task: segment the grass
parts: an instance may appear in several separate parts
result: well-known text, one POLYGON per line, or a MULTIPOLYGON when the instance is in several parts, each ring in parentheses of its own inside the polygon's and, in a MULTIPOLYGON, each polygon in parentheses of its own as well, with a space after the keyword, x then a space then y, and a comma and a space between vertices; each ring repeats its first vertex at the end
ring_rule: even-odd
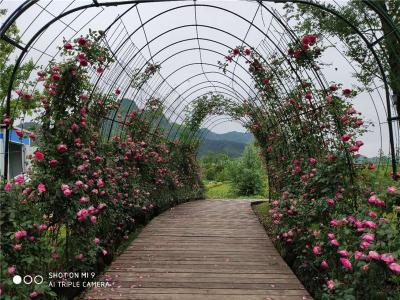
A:
POLYGON ((206 198, 209 199, 221 199, 236 198, 231 192, 231 186, 230 182, 215 182, 211 181, 209 182, 205 182, 206 194, 206 198))
POLYGON ((209 181, 205 181, 204 183, 206 191, 205 195, 207 199, 245 199, 249 198, 256 199, 265 199, 265 195, 239 196, 232 192, 231 183, 228 181, 221 182, 209 181))
POLYGON ((258 204, 254 204, 252 207, 255 213, 264 227, 267 231, 268 233, 268 228, 270 228, 271 222, 270 218, 268 213, 269 207, 268 203, 266 201, 258 204))

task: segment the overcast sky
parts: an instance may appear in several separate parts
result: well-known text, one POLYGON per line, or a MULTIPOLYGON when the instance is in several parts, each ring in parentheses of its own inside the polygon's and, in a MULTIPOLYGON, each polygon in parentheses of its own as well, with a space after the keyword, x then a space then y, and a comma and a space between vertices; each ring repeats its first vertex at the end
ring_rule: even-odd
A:
MULTIPOLYGON (((192 0, 170 3, 147 3, 104 8, 91 8, 71 14, 54 23, 36 39, 31 50, 24 60, 32 58, 39 65, 46 65, 49 59, 57 54, 56 46, 60 45, 64 37, 70 39, 87 33, 89 28, 96 30, 105 29, 119 16, 124 15, 109 29, 107 38, 120 63, 108 71, 100 85, 106 91, 119 86, 127 98, 134 98, 138 103, 154 93, 166 100, 168 109, 167 114, 171 119, 180 122, 184 111, 192 100, 208 91, 217 91, 240 101, 254 94, 251 80, 242 61, 229 67, 229 72, 225 75, 218 69, 217 61, 222 59, 229 49, 241 44, 241 38, 249 45, 255 47, 267 57, 276 51, 276 45, 285 50, 287 36, 277 20, 272 17, 271 13, 254 1, 197 1, 197 8, 192 7, 192 0), (156 76, 149 81, 149 86, 139 94, 128 84, 134 69, 143 66, 146 61, 161 63, 160 76, 156 76), (237 15, 223 11, 228 9, 237 15), (255 26, 249 26, 252 20, 255 26), (144 23, 144 31, 140 26, 144 23), (146 47, 146 41, 151 42, 146 47), (154 19, 157 14, 162 14, 154 19), (197 35, 201 40, 196 40, 197 35)), ((366 144, 361 153, 370 156, 376 155, 380 147, 388 151, 387 127, 385 114, 384 91, 379 87, 372 93, 362 93, 353 100, 355 108, 363 113, 366 119, 373 121, 376 126, 363 138, 366 144)), ((83 5, 89 4, 93 1, 38 1, 16 21, 22 35, 22 43, 27 43, 39 28, 64 11, 83 5)), ((326 43, 333 43, 338 47, 328 49, 322 59, 327 65, 323 67, 323 73, 328 82, 339 82, 350 88, 357 84, 351 76, 355 70, 342 55, 340 42, 331 38, 326 43)), ((244 131, 243 127, 236 122, 219 123, 227 117, 220 117, 220 121, 209 121, 205 124, 217 132, 244 131)), ((23 1, 5 1, 0 2, 0 7, 8 9, 11 14, 23 1)), ((278 15, 283 13, 281 5, 273 3, 265 3, 266 7, 278 15)))

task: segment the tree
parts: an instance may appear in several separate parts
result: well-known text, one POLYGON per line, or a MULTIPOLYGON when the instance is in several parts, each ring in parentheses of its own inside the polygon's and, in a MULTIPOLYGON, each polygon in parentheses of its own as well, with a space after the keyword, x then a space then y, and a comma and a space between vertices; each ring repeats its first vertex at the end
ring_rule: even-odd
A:
POLYGON ((205 155, 200 161, 201 169, 202 169, 203 177, 208 180, 224 181, 230 178, 227 173, 227 170, 232 161, 228 155, 224 153, 212 153, 212 152, 205 155))
POLYGON ((232 164, 230 170, 232 181, 232 186, 233 192, 241 196, 245 196, 256 195, 262 194, 265 188, 265 177, 263 173, 263 168, 260 157, 258 155, 257 150, 254 144, 247 145, 240 158, 232 164))
MULTIPOLYGON (((6 111, 6 104, 5 106, 11 76, 14 68, 14 64, 10 63, 9 64, 10 56, 14 51, 16 47, 0 38, 0 101, 2 104, 0 107, 0 122, 5 117, 6 111)), ((13 85, 13 89, 15 89, 22 83, 28 80, 31 73, 35 68, 33 61, 30 60, 26 63, 21 65, 18 69, 13 85)), ((35 107, 34 102, 19 101, 16 99, 11 99, 11 111, 12 115, 7 117, 14 119, 25 112, 29 113, 35 107)), ((12 24, 6 33, 8 37, 17 42, 19 41, 19 31, 16 25, 12 24)), ((0 9, 0 16, 4 16, 8 10, 0 9)))
MULTIPOLYGON (((315 6, 307 4, 285 4, 288 19, 293 19, 297 21, 295 28, 300 34, 317 33, 335 36, 346 44, 347 47, 344 54, 354 62, 356 63, 361 71, 354 76, 370 90, 375 79, 383 80, 377 62, 370 49, 367 48, 365 43, 356 32, 342 19, 315 6)), ((341 2, 341 6, 336 6, 328 1, 308 1, 319 4, 336 11, 351 23, 355 25, 360 32, 371 42, 381 37, 384 37, 381 43, 374 48, 383 66, 385 72, 388 76, 390 86, 394 94, 400 96, 400 55, 397 53, 400 48, 400 41, 396 36, 392 28, 385 20, 383 16, 377 13, 363 1, 355 0, 350 0, 345 2, 341 2)), ((377 0, 373 3, 378 9, 389 17, 397 28, 400 28, 400 1, 396 0, 377 0)), ((396 108, 398 115, 400 115, 400 101, 397 101, 396 108)))

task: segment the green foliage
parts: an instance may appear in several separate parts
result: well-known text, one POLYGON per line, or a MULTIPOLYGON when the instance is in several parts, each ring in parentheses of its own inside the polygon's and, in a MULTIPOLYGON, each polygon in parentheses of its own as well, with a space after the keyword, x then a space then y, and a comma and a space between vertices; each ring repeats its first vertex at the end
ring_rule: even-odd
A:
MULTIPOLYGON (((377 13, 368 5, 363 1, 355 0, 350 0, 336 6, 328 1, 315 1, 318 3, 336 12, 351 24, 371 43, 382 36, 385 36, 382 43, 382 47, 374 47, 378 57, 383 66, 385 73, 389 75, 389 83, 394 93, 400 96, 400 65, 398 62, 400 58, 398 51, 400 46, 400 42, 393 32, 393 28, 391 28, 385 20, 384 14, 392 21, 394 26, 400 29, 400 6, 398 0, 380 0, 374 1, 374 5, 381 11, 381 15, 377 13)), ((316 32, 330 37, 335 36, 346 45, 344 52, 346 56, 356 63, 358 72, 353 74, 366 88, 375 88, 372 84, 376 78, 382 80, 382 75, 375 57, 372 51, 367 47, 365 42, 356 31, 345 21, 331 13, 327 12, 320 8, 312 5, 302 3, 300 4, 286 4, 287 13, 287 17, 296 21, 295 28, 299 35, 307 34, 316 32)), ((396 108, 400 115, 400 103, 396 108)))
MULTIPOLYGON (((45 299, 56 298, 53 293, 43 286, 13 285, 11 279, 14 274, 37 274, 46 275, 48 271, 94 271, 100 260, 111 260, 119 246, 138 225, 144 224, 153 216, 177 203, 202 197, 202 186, 199 180, 193 145, 168 141, 163 135, 151 131, 152 123, 146 120, 149 113, 162 109, 152 98, 142 119, 135 112, 126 117, 126 128, 123 135, 114 135, 111 140, 103 139, 100 132, 103 117, 118 109, 117 95, 104 96, 93 88, 88 71, 93 68, 100 75, 113 61, 106 48, 99 43, 102 37, 102 32, 91 31, 86 37, 82 36, 71 42, 64 41, 62 62, 53 61, 40 74, 44 87, 32 92, 34 102, 40 109, 36 120, 39 125, 36 134, 38 150, 34 153, 28 182, 21 176, 7 183, 0 192, 1 224, 2 275, 7 281, 1 285, 2 293, 9 299, 27 299, 44 295, 45 299)), ((143 80, 142 75, 136 80, 143 80)))
POLYGON ((248 144, 239 158, 233 159, 225 154, 217 154, 209 153, 200 160, 200 164, 203 180, 207 180, 206 189, 206 196, 210 198, 234 198, 244 196, 265 196, 266 178, 261 161, 256 148, 253 144, 248 144))
POLYGON ((202 171, 202 175, 203 179, 210 181, 218 181, 220 182, 229 180, 228 167, 232 163, 232 159, 228 155, 221 153, 216 154, 210 153, 203 157, 200 161, 200 166, 202 171))
MULTIPOLYGON (((6 100, 11 76, 15 65, 9 62, 10 56, 15 49, 15 47, 2 39, 0 39, 0 102, 4 101, 6 100)), ((0 118, 10 117, 12 120, 24 113, 30 113, 34 106, 32 103, 28 103, 25 101, 18 101, 18 99, 11 99, 10 108, 10 116, 6 116, 6 105, 0 105, 0 118)), ((15 80, 13 81, 12 90, 14 90, 22 83, 28 80, 31 73, 35 68, 32 60, 30 60, 26 63, 21 65, 16 72, 15 80)), ((18 42, 20 37, 18 35, 19 31, 15 24, 12 24, 6 33, 8 37, 18 42)), ((6 15, 6 10, 0 8, 0 17, 6 15)), ((28 86, 29 82, 27 82, 28 86)))
MULTIPOLYGON (((400 246, 398 237, 399 220, 396 214, 399 208, 398 184, 393 182, 391 187, 383 187, 364 179, 355 163, 360 149, 364 144, 360 137, 367 129, 367 125, 351 103, 351 99, 357 92, 334 83, 328 89, 319 89, 307 80, 300 80, 291 90, 288 97, 278 95, 278 79, 289 78, 293 73, 282 71, 277 77, 273 68, 280 69, 286 60, 274 59, 272 66, 250 49, 238 47, 230 51, 226 60, 231 63, 237 55, 249 64, 249 71, 254 75, 255 85, 265 107, 260 107, 249 101, 242 106, 246 127, 253 133, 262 152, 262 156, 268 173, 269 192, 271 196, 269 213, 271 237, 291 267, 316 299, 383 299, 383 294, 389 299, 398 299, 400 294, 399 273, 400 246), (279 116, 284 116, 284 121, 280 120, 279 116)), ((319 67, 320 52, 319 39, 315 33, 301 37, 302 47, 297 49, 289 45, 287 58, 299 72, 319 67)), ((228 63, 220 63, 223 71, 228 67, 228 63)), ((240 176, 247 179, 248 173, 241 171, 240 176)), ((368 166, 368 171, 374 170, 375 166, 368 166)))
POLYGON ((246 147, 240 158, 232 163, 229 167, 229 171, 232 183, 232 191, 236 194, 240 196, 247 196, 263 194, 265 193, 266 178, 263 172, 263 167, 259 156, 257 150, 253 144, 246 145, 246 147))
POLYGON ((212 181, 210 182, 205 181, 205 195, 207 199, 230 199, 237 198, 237 195, 236 195, 232 193, 231 184, 229 181, 219 182, 212 181))

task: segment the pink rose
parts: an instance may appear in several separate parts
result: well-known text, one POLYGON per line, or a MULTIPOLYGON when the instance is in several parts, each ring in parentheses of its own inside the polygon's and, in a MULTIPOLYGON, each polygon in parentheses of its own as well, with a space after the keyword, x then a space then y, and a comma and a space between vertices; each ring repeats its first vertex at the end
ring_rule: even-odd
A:
POLYGON ((373 228, 373 229, 377 227, 376 223, 375 223, 372 221, 366 221, 365 220, 364 225, 369 228, 373 228))
POLYGON ((86 203, 90 201, 91 200, 87 197, 84 197, 82 196, 79 201, 81 203, 86 203))
POLYGON ((396 192, 396 188, 392 186, 390 186, 387 188, 387 192, 390 193, 395 193, 396 192))
POLYGON ((100 178, 101 179, 97 179, 97 187, 104 187, 104 183, 102 179, 100 178))
POLYGON ((335 285, 333 280, 328 280, 326 284, 328 288, 328 289, 332 289, 336 286, 335 285))
POLYGON ((24 176, 22 175, 18 175, 15 179, 16 186, 17 185, 22 185, 24 182, 24 176))
POLYGON ((20 230, 16 232, 15 235, 16 240, 20 240, 22 238, 27 236, 27 231, 25 230, 20 230))
POLYGON ((34 292, 31 292, 29 296, 31 297, 29 298, 35 298, 39 296, 40 294, 40 293, 36 291, 32 291, 34 292))
POLYGON ((79 180, 75 182, 75 186, 79 188, 80 187, 84 184, 81 180, 79 180))
POLYGON ((356 260, 358 260, 362 258, 363 258, 364 254, 363 253, 359 251, 355 251, 355 252, 354 256, 356 260))
POLYGON ((309 162, 311 165, 315 165, 317 163, 317 159, 316 159, 312 157, 310 159, 309 157, 309 162))
POLYGON ((43 183, 39 183, 37 187, 39 194, 46 192, 46 188, 44 184, 43 183))
POLYGON ((94 240, 95 244, 100 244, 100 239, 96 237, 94 240))
POLYGON ((16 268, 13 264, 13 266, 9 266, 7 269, 8 274, 14 274, 16 272, 16 268))
POLYGON ((389 265, 389 269, 395 273, 398 274, 400 274, 400 264, 394 263, 392 263, 389 265))
POLYGON ((313 248, 313 252, 316 256, 317 255, 321 254, 321 250, 320 246, 314 246, 313 248))
POLYGON ((374 241, 375 237, 375 235, 370 233, 366 234, 362 237, 362 240, 367 242, 370 243, 374 241))
POLYGON ((389 254, 382 254, 380 258, 383 261, 387 264, 389 265, 390 264, 394 262, 395 262, 396 259, 391 255, 389 254))
POLYGON ((340 246, 340 243, 335 239, 334 239, 330 241, 331 245, 336 246, 336 247, 340 246))
POLYGON ((330 225, 334 227, 338 226, 339 224, 339 222, 335 219, 334 219, 330 221, 330 225))
POLYGON ((324 260, 324 261, 321 262, 320 267, 322 269, 328 269, 329 267, 328 263, 324 260))
POLYGON ((95 224, 97 221, 97 220, 96 216, 91 216, 90 219, 91 223, 95 224))
POLYGON ((369 251, 368 256, 367 255, 368 259, 379 260, 380 260, 380 256, 379 253, 378 253, 375 251, 369 251))
POLYGON ((367 249, 370 245, 370 243, 366 241, 362 241, 360 244, 360 248, 364 250, 365 249, 367 249))
POLYGON ((332 240, 333 239, 335 239, 335 234, 331 233, 329 233, 327 234, 328 238, 332 240))
POLYGON ((64 189, 63 192, 64 196, 68 196, 67 197, 71 195, 72 193, 72 191, 68 188, 64 189))
POLYGON ((39 225, 39 230, 42 232, 46 230, 47 230, 47 225, 43 224, 39 225))
POLYGON ((18 251, 22 249, 22 244, 15 244, 13 248, 14 248, 15 251, 18 251))
POLYGON ((12 184, 9 182, 7 182, 4 186, 4 190, 7 192, 9 192, 12 188, 12 184))
POLYGON ((78 125, 75 123, 74 123, 70 126, 71 130, 75 131, 75 130, 79 129, 79 125, 78 125))
POLYGON ((346 250, 342 250, 338 251, 338 254, 342 257, 348 257, 349 255, 348 251, 346 250))
POLYGON ((350 261, 348 259, 344 258, 340 258, 339 260, 343 267, 348 269, 351 270, 352 270, 352 265, 350 261))

